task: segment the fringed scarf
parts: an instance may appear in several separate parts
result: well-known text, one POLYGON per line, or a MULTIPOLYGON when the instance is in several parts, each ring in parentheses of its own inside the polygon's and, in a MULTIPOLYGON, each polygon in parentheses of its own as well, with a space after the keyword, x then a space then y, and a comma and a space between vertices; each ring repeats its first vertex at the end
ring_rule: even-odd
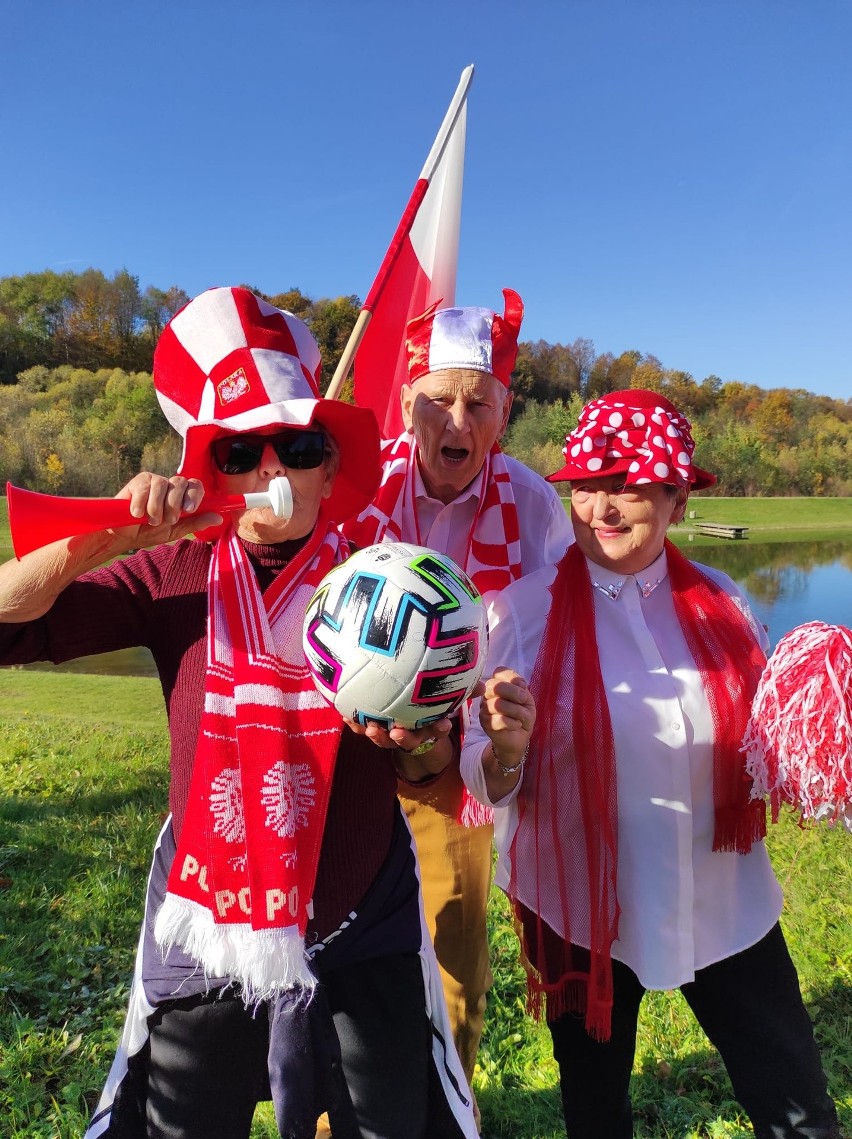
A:
POLYGON ((348 544, 322 515, 310 539, 262 596, 248 557, 233 530, 219 539, 212 554, 208 590, 208 651, 203 710, 186 814, 165 898, 155 921, 155 937, 164 951, 177 942, 211 975, 240 982, 247 1003, 271 997, 295 986, 310 991, 315 982, 304 955, 303 939, 310 910, 335 761, 342 728, 340 717, 317 692, 302 657, 302 623, 307 603, 324 574, 347 555, 348 544))
MULTIPOLYGON (((483 596, 502 589, 522 575, 522 565, 519 521, 508 467, 499 445, 495 443, 486 458, 479 476, 478 503, 468 537, 463 568, 483 596)), ((424 546, 418 523, 415 484, 418 448, 413 435, 404 431, 397 439, 384 442, 382 452, 382 482, 373 503, 356 520, 345 524, 344 531, 353 544, 360 548, 386 540, 411 542, 424 546)), ((490 808, 480 805, 465 789, 463 793, 458 819, 463 825, 474 826, 492 822, 493 816, 490 808)))
MULTIPOLYGON (((524 780, 518 801, 518 827, 512 844, 509 895, 514 905, 528 977, 528 998, 531 1011, 552 1021, 567 1011, 584 1012, 587 1031, 598 1040, 610 1038, 612 993, 611 947, 618 935, 619 905, 617 891, 618 829, 616 764, 612 727, 596 642, 593 590, 585 557, 575 544, 560 561, 550 592, 553 600, 530 684, 538 711, 524 780), (558 897, 564 931, 554 931, 540 917, 542 896, 558 897), (572 916, 590 931, 590 952, 571 946, 572 916), (577 856, 575 843, 584 843, 584 858, 577 856)), ((747 853, 766 831, 764 802, 752 800, 740 744, 765 658, 745 617, 725 592, 666 540, 666 552, 675 611, 707 696, 713 725, 714 850, 747 853)))

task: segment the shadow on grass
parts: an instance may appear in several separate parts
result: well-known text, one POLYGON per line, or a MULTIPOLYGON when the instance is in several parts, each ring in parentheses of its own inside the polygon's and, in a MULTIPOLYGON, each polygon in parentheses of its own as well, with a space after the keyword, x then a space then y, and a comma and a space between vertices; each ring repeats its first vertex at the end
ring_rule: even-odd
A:
POLYGON ((25 786, 19 794, 0 796, 0 823, 19 823, 36 827, 49 824, 52 819, 99 822, 111 816, 118 816, 127 810, 143 810, 159 816, 165 808, 170 793, 166 774, 152 763, 150 768, 135 769, 124 776, 121 785, 102 790, 93 787, 91 778, 81 779, 81 785, 68 790, 68 776, 63 779, 63 790, 54 787, 35 789, 25 786))
POLYGON ((64 795, 51 793, 50 797, 38 800, 24 795, 0 796, 0 823, 47 824, 52 819, 68 819, 72 812, 77 821, 88 818, 95 822, 102 821, 105 817, 119 814, 126 809, 135 807, 159 813, 167 802, 168 788, 161 771, 152 770, 134 782, 111 791, 86 792, 79 789, 64 795))
MULTIPOLYGON (((681 1139, 688 1134, 710 1138, 723 1135, 728 1139, 745 1139, 754 1135, 744 1112, 736 1100, 719 1052, 710 1046, 677 1055, 677 1041, 672 1041, 672 1054, 665 1062, 649 1053, 639 1060, 630 1085, 636 1139, 681 1139)), ((558 1085, 544 1090, 524 1087, 518 1077, 507 1077, 502 1087, 498 1082, 476 1092, 483 1120, 482 1139, 559 1139, 565 1135, 558 1085)), ((808 1006, 832 1097, 837 1105, 842 1135, 852 1135, 852 986, 838 977, 822 988, 811 989, 808 1006)))
POLYGON ((84 787, 66 794, 17 795, 0 798, 0 928, 0 1021, 4 1021, 4 1007, 18 1021, 47 1026, 67 1025, 70 1032, 86 1032, 126 1000, 151 850, 167 795, 161 772, 153 768, 131 773, 120 788, 84 787))

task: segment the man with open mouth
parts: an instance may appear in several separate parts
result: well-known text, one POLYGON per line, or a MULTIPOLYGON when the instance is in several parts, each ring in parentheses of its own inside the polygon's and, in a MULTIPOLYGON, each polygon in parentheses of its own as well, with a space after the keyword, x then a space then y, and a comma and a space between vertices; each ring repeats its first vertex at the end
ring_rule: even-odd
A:
MULTIPOLYGON (((410 542, 446 553, 463 567, 486 599, 518 578, 559 560, 572 538, 571 526, 559 496, 541 477, 500 450, 513 400, 511 384, 524 308, 518 293, 504 288, 504 315, 482 307, 430 309, 407 324, 408 383, 400 390, 404 433, 382 445, 383 481, 372 505, 343 529, 354 545, 364 546, 385 540, 410 542)), ((441 970, 455 1041, 469 1081, 472 1077, 490 980, 485 913, 490 882, 492 825, 490 813, 468 795, 460 777, 457 754, 444 771, 417 784, 400 780, 400 796, 416 839, 427 917, 441 970)))

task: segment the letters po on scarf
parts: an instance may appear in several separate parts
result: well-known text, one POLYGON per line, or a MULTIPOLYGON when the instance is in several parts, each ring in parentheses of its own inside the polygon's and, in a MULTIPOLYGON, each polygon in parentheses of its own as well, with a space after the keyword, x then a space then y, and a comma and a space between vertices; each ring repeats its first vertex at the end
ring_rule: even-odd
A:
POLYGON ((198 961, 208 976, 227 977, 241 984, 247 1003, 272 997, 295 986, 311 991, 315 983, 304 954, 304 933, 308 921, 342 721, 316 691, 305 664, 301 646, 302 621, 308 601, 324 575, 348 554, 348 544, 322 516, 310 540, 262 596, 243 546, 233 531, 219 539, 214 549, 209 575, 208 654, 203 711, 186 815, 164 901, 155 921, 155 937, 164 950, 176 943, 198 961))

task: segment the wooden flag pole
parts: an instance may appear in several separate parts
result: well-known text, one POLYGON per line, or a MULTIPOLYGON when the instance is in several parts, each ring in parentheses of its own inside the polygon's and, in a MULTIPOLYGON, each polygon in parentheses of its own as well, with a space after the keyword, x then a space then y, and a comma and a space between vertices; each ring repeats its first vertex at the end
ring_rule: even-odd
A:
POLYGON ((358 347, 365 332, 373 313, 366 308, 362 308, 347 342, 324 397, 328 399, 337 399, 350 370, 358 347))
POLYGON ((348 340, 325 395, 328 400, 338 398, 379 297, 402 248, 403 242, 413 224, 415 216, 428 188, 430 180, 442 157, 448 141, 465 101, 474 71, 473 65, 469 65, 463 71, 457 88, 408 204, 404 212, 375 280, 348 340))

